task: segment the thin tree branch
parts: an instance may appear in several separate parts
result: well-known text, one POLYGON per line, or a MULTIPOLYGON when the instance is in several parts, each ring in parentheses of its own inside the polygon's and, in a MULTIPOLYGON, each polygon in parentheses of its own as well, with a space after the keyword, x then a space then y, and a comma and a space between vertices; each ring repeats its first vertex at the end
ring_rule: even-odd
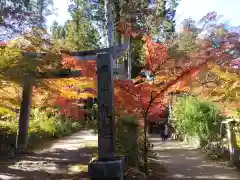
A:
POLYGON ((143 104, 140 98, 140 97, 137 96, 137 94, 132 93, 130 89, 131 88, 126 89, 120 86, 120 89, 124 90, 125 92, 129 94, 134 96, 134 97, 138 99, 141 104, 142 108, 143 106, 143 104))

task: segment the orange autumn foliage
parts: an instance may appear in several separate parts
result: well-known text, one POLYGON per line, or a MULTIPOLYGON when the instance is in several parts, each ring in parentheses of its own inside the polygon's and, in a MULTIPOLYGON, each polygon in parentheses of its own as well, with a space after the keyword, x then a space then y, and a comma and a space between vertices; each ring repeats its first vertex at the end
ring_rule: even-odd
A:
POLYGON ((168 56, 167 48, 164 44, 160 43, 153 42, 152 38, 148 36, 145 36, 144 39, 146 42, 147 47, 146 52, 146 66, 151 72, 155 73, 163 63, 167 60, 168 56))
POLYGON ((190 84, 190 77, 192 82, 196 78, 198 74, 203 66, 201 63, 200 67, 190 68, 182 73, 178 76, 168 80, 165 84, 160 87, 153 84, 147 83, 149 82, 144 82, 140 84, 135 84, 132 80, 126 81, 119 80, 114 84, 116 85, 115 94, 115 99, 118 109, 124 112, 135 114, 139 119, 143 119, 146 112, 147 115, 147 120, 150 122, 154 121, 158 121, 165 116, 165 111, 169 101, 169 95, 171 92, 182 91, 188 91, 190 84))
MULTIPOLYGON (((164 67, 163 70, 166 72, 162 72, 157 69, 159 72, 156 73, 159 77, 159 73, 166 77, 161 78, 166 80, 163 85, 159 86, 156 84, 146 81, 146 79, 140 82, 141 84, 134 83, 133 81, 124 81, 118 80, 116 83, 116 91, 117 95, 116 97, 116 101, 123 111, 125 111, 133 113, 139 117, 143 118, 146 112, 148 121, 156 120, 164 116, 164 109, 166 108, 169 97, 168 95, 172 92, 181 91, 189 91, 191 82, 195 80, 200 72, 209 68, 219 57, 224 58, 228 58, 228 56, 218 52, 218 53, 213 54, 208 57, 204 56, 204 57, 199 56, 195 62, 186 62, 185 66, 179 71, 175 71, 171 72, 172 69, 164 67)), ((157 58, 162 56, 154 55, 158 53, 161 54, 161 52, 151 51, 150 47, 149 55, 152 59, 156 60, 154 64, 158 63, 159 67, 164 65, 167 60, 167 57, 164 59, 159 58, 157 62, 157 58)), ((153 44, 157 46, 157 43, 152 43, 150 40, 149 44, 153 44)), ((173 66, 173 71, 175 68, 173 66)))
POLYGON ((134 37, 135 37, 139 35, 140 33, 141 32, 135 29, 133 29, 133 26, 132 28, 131 23, 123 21, 121 21, 117 23, 117 28, 118 32, 119 32, 126 37, 131 37, 129 36, 134 37))
POLYGON ((71 68, 73 70, 80 70, 83 76, 88 77, 95 78, 96 76, 96 62, 94 60, 82 61, 78 61, 75 57, 65 54, 63 54, 62 57, 62 62, 63 66, 67 68, 71 68))
POLYGON ((85 99, 89 97, 96 97, 96 70, 96 61, 77 61, 76 58, 66 54, 62 54, 62 64, 64 68, 68 68, 72 70, 80 70, 83 77, 71 79, 51 80, 47 82, 51 88, 54 92, 58 91, 57 95, 54 95, 51 104, 58 107, 61 114, 66 116, 71 117, 77 120, 81 120, 84 119, 84 115, 87 111, 80 107, 78 102, 82 99, 85 99))
POLYGON ((87 113, 87 110, 80 108, 79 109, 79 105, 75 103, 77 101, 67 99, 61 96, 56 96, 54 101, 53 103, 54 105, 59 107, 59 113, 63 116, 65 116, 70 117, 76 120, 83 120, 84 118, 84 114, 87 113))
MULTIPOLYGON (((194 81, 198 73, 204 69, 208 68, 210 62, 214 61, 220 56, 219 52, 214 55, 210 55, 209 57, 205 56, 197 61, 184 64, 182 67, 184 67, 180 72, 176 72, 170 73, 170 69, 164 64, 169 60, 168 57, 167 48, 164 44, 153 42, 152 38, 148 36, 144 35, 143 38, 146 43, 146 69, 147 69, 156 74, 158 74, 160 69, 164 67, 166 71, 164 76, 166 76, 161 79, 165 79, 164 85, 158 86, 156 84, 148 82, 144 78, 141 84, 136 84, 131 80, 126 81, 118 80, 115 81, 115 100, 117 109, 124 112, 133 113, 140 118, 143 118, 143 113, 147 111, 149 119, 157 119, 162 117, 168 101, 168 93, 176 91, 189 91, 190 81, 194 81)), ((65 55, 64 60, 65 65, 73 69, 77 69, 82 71, 84 75, 88 77, 92 77, 95 82, 96 74, 96 66, 95 62, 78 62, 73 58, 65 55)), ((134 36, 140 35, 140 32, 133 30, 129 23, 120 22, 122 23, 118 23, 118 29, 123 35, 136 37, 134 36)))
POLYGON ((159 43, 153 42, 152 37, 149 36, 142 33, 142 31, 137 29, 134 29, 129 22, 127 22, 121 21, 117 23, 117 28, 118 32, 119 32, 126 37, 131 37, 142 36, 143 39, 146 43, 146 68, 151 71, 155 73, 158 69, 163 63, 163 62, 167 60, 168 56, 168 52, 167 48, 163 43, 159 43))
POLYGON ((143 113, 148 110, 148 116, 150 120, 158 119, 163 117, 164 115, 163 113, 166 106, 166 105, 163 100, 163 96, 160 96, 153 101, 155 102, 151 102, 151 96, 156 96, 157 92, 153 91, 153 87, 151 84, 145 83, 137 85, 136 86, 132 80, 125 81, 119 80, 118 79, 115 83, 116 86, 115 91, 115 101, 118 110, 136 115, 139 119, 143 119, 143 113))
MULTIPOLYGON (((167 98, 164 95, 160 88, 146 82, 138 85, 135 85, 133 81, 127 81, 115 80, 115 100, 117 109, 129 113, 133 113, 141 119, 143 111, 148 111, 148 116, 152 119, 158 119, 164 116, 163 112, 166 107, 167 98), (159 96, 154 99, 154 102, 151 102, 151 96, 159 96)), ((150 71, 154 72, 158 71, 159 67, 168 59, 167 48, 165 45, 158 43, 153 42, 151 37, 145 36, 143 37, 146 42, 146 58, 147 56, 146 66, 150 71)), ((96 73, 96 66, 95 62, 83 62, 85 61, 79 62, 74 58, 70 56, 65 55, 63 63, 65 67, 69 67, 72 69, 82 70, 83 75, 90 77, 95 81, 96 73)), ((175 82, 178 86, 173 89, 178 88, 183 88, 179 86, 180 81, 186 81, 183 77, 179 82, 175 82)))

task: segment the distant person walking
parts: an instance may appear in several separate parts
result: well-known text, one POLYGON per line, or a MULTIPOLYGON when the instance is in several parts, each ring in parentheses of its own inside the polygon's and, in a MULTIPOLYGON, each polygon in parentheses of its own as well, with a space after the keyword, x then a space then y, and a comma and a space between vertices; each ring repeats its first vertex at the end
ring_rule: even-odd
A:
POLYGON ((161 123, 159 127, 160 135, 162 139, 163 141, 164 139, 164 133, 165 127, 163 123, 161 123))
POLYGON ((164 126, 164 133, 163 131, 164 135, 163 133, 163 139, 164 141, 168 139, 168 133, 169 133, 168 129, 168 125, 166 123, 164 126))

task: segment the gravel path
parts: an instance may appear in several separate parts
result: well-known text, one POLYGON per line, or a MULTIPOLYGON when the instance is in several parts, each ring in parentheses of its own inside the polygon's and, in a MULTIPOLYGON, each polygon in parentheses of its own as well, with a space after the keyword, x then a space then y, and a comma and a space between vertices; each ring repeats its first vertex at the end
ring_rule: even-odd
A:
POLYGON ((164 142, 162 142, 160 138, 156 135, 152 135, 150 140, 154 145, 153 151, 156 155, 155 159, 161 163, 164 163, 168 170, 168 180, 174 179, 177 180, 187 180, 191 179, 196 180, 200 179, 205 180, 220 180, 218 179, 227 180, 240 180, 240 174, 234 169, 227 166, 220 162, 213 161, 207 160, 204 156, 204 154, 196 150, 190 148, 189 146, 182 142, 171 140, 164 142))
POLYGON ((63 138, 54 142, 48 147, 29 154, 23 157, 15 157, 14 159, 2 160, 0 166, 0 179, 3 180, 19 179, 34 180, 69 180, 75 180, 84 179, 87 175, 86 170, 88 162, 90 161, 94 152, 96 152, 97 136, 93 135, 91 131, 81 131, 71 136, 63 138))
MULTIPOLYGON (((85 180, 87 176, 86 170, 88 162, 90 161, 94 152, 96 152, 97 136, 93 135, 91 131, 82 131, 70 136, 56 141, 51 144, 51 146, 30 154, 24 157, 18 157, 4 161, 2 159, 0 166, 0 180, 16 180, 20 179, 33 180, 85 180)), ((154 145, 153 152, 158 156, 153 159, 161 163, 164 163, 168 171, 168 180, 189 180, 193 179, 196 180, 200 179, 205 180, 240 180, 240 174, 232 168, 225 166, 218 162, 215 162, 205 159, 203 154, 191 148, 182 142, 176 141, 172 141, 162 142, 158 136, 151 136, 150 140, 154 145)))

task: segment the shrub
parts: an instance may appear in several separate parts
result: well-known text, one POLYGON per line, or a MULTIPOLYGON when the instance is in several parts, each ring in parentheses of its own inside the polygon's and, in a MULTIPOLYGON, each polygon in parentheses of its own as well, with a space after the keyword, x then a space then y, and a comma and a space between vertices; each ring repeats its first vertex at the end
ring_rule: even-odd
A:
MULTIPOLYGON (((82 125, 82 121, 75 121, 69 118, 63 118, 53 109, 50 111, 46 111, 46 109, 42 109, 34 108, 36 109, 32 109, 30 117, 28 136, 29 134, 29 143, 33 142, 37 139, 48 138, 56 138, 64 136, 70 135, 75 132, 82 128, 83 124, 82 125)), ((15 147, 17 131, 18 131, 18 121, 16 120, 7 120, 3 121, 0 121, 0 145, 9 147, 7 146, 15 147)))
POLYGON ((216 142, 211 142, 209 143, 203 148, 205 153, 206 153, 207 157, 208 157, 213 160, 222 159, 229 159, 229 154, 224 141, 214 141, 216 142))
POLYGON ((5 121, 0 121, 0 151, 4 156, 4 153, 13 153, 15 148, 16 141, 17 129, 18 127, 16 123, 14 124, 9 120, 5 121))
MULTIPOLYGON (((143 163, 144 141, 143 130, 140 129, 138 120, 133 116, 125 115, 127 116, 119 115, 121 116, 116 118, 116 151, 117 155, 124 156, 126 156, 127 160, 127 165, 130 166, 139 168, 143 163)), ((92 122, 92 127, 94 127, 95 133, 98 133, 97 128, 97 121, 92 122)), ((93 157, 97 158, 97 153, 95 153, 93 157)))
POLYGON ((137 167, 141 166, 143 160, 142 160, 144 145, 143 137, 143 133, 139 128, 139 123, 137 119, 133 116, 124 116, 126 117, 121 117, 117 120, 116 137, 116 146, 117 154, 121 155, 125 155, 127 158, 127 163, 129 166, 133 166, 137 167))
POLYGON ((29 135, 30 137, 37 136, 41 138, 44 137, 60 137, 69 135, 75 132, 80 129, 84 125, 81 121, 77 121, 73 120, 70 118, 60 116, 60 114, 53 109, 52 111, 47 111, 38 109, 34 109, 31 114, 31 117, 29 129, 29 135))
POLYGON ((192 137, 199 137, 202 142, 204 141, 207 142, 217 139, 218 139, 220 131, 220 127, 221 121, 220 112, 217 106, 214 104, 210 102, 198 99, 198 98, 191 96, 186 96, 182 97, 179 97, 173 108, 173 118, 175 121, 177 130, 183 134, 192 137))
POLYGON ((15 112, 12 110, 8 108, 4 107, 1 107, 0 105, 0 119, 2 120, 6 120, 15 118, 17 116, 16 112, 15 112))

